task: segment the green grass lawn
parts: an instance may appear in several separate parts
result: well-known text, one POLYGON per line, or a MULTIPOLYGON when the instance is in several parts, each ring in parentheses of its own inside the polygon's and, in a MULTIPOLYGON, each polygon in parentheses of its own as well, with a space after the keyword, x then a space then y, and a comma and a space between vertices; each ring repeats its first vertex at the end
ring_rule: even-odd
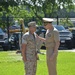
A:
MULTIPOLYGON (((24 63, 23 65, 21 54, 16 54, 16 52, 14 51, 9 51, 5 52, 1 51, 0 54, 0 75, 24 75, 24 63)), ((59 52, 58 56, 57 67, 58 75, 75 75, 75 52, 66 52, 62 51, 64 52, 59 52)), ((35 75, 48 75, 48 72, 46 64, 46 55, 39 54, 40 60, 38 60, 37 69, 37 74, 35 75)), ((45 49, 44 51, 42 50, 40 51, 45 52, 45 49)))

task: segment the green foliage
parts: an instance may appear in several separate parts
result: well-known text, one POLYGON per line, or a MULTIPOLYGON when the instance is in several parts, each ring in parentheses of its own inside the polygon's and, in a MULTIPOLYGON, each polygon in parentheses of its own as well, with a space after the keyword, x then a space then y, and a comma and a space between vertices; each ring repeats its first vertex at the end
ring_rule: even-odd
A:
MULTIPOLYGON (((57 11, 61 9, 61 7, 64 8, 68 9, 69 11, 74 9, 74 5, 72 1, 73 0, 62 0, 64 1, 60 0, 37 0, 39 1, 35 0, 30 0, 27 2, 24 3, 27 4, 30 8, 31 6, 36 17, 37 16, 40 20, 40 16, 42 19, 42 16, 37 13, 37 12, 41 11, 39 12, 43 12, 44 16, 43 17, 54 17, 54 15, 58 15, 57 11), (32 3, 32 4, 31 5, 31 3, 32 3)), ((26 1, 27 1, 28 0, 26 0, 26 1)))
POLYGON ((74 26, 70 19, 68 18, 63 18, 65 19, 60 19, 60 25, 63 25, 65 27, 69 27, 72 26, 70 27, 74 26))
POLYGON ((12 6, 17 6, 18 4, 15 0, 11 0, 7 1, 5 0, 3 1, 4 0, 0 1, 0 11, 5 11, 9 12, 9 8, 8 10, 9 6, 14 7, 12 6))
POLYGON ((62 16, 63 14, 63 12, 60 13, 61 8, 64 9, 68 10, 66 11, 69 12, 75 8, 74 5, 73 1, 71 0, 9 0, 5 1, 7 0, 2 0, 0 3, 0 11, 6 11, 8 16, 10 14, 14 16, 12 17, 18 17, 14 19, 23 18, 28 21, 29 19, 29 22, 32 18, 32 21, 34 17, 35 19, 33 20, 37 20, 38 24, 41 24, 42 20, 42 17, 57 17, 59 14, 59 12, 62 16))
MULTIPOLYGON (((19 6, 17 5, 21 6, 19 5, 27 6, 32 9, 36 17, 37 16, 40 20, 40 17, 43 17, 37 13, 39 12, 43 12, 44 16, 49 15, 48 17, 54 17, 50 15, 53 15, 57 10, 58 12, 58 8, 59 10, 62 6, 62 8, 68 8, 66 9, 70 10, 74 9, 74 4, 72 0, 62 0, 64 1, 60 0, 28 0, 30 1, 26 0, 15 0, 17 1, 13 0, 8 0, 10 1, 5 2, 7 1, 1 1, 0 3, 0 7, 1 5, 4 10, 5 8, 7 12, 8 11, 9 6, 14 7, 15 6, 19 6)), ((1 8, 1 10, 2 10, 2 9, 1 8)), ((57 14, 57 13, 56 12, 56 14, 57 14)))

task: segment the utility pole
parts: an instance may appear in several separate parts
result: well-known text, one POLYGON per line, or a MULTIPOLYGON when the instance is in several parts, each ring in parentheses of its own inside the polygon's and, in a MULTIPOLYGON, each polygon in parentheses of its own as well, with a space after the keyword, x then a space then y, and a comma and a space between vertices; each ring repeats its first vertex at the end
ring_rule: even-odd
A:
POLYGON ((57 25, 59 25, 59 19, 57 14, 57 25))
POLYGON ((9 17, 8 15, 6 21, 7 19, 7 27, 8 39, 8 46, 9 44, 9 17))

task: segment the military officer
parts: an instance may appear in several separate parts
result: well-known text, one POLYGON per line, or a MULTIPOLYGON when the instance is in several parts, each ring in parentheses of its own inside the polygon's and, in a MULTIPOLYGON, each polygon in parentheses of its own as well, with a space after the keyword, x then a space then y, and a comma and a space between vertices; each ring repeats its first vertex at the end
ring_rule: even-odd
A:
POLYGON ((22 38, 22 54, 23 60, 25 64, 25 70, 26 74, 24 75, 36 75, 37 59, 37 57, 36 44, 37 46, 36 41, 36 32, 35 34, 36 28, 36 23, 37 22, 33 21, 28 23, 29 31, 24 34, 22 38))
POLYGON ((55 26, 52 25, 53 19, 49 18, 43 18, 44 26, 47 30, 46 34, 46 38, 45 39, 40 37, 39 36, 40 39, 45 41, 46 49, 47 49, 46 53, 47 57, 47 64, 49 75, 57 75, 57 71, 56 66, 57 60, 58 50, 60 43, 59 33, 57 29, 53 27, 55 26))
POLYGON ((58 49, 60 42, 59 34, 58 30, 54 28, 52 24, 53 20, 54 19, 47 18, 43 18, 44 26, 47 30, 46 35, 46 41, 45 42, 47 51, 46 55, 47 53, 47 63, 49 75, 57 75, 56 65, 57 61, 58 49))

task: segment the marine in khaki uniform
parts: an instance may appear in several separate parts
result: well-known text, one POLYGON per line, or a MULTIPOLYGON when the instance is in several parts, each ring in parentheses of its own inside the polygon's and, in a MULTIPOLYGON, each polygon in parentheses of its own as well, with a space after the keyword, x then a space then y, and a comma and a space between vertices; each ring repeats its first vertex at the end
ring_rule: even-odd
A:
POLYGON ((24 75, 36 75, 37 61, 37 57, 36 44, 37 46, 36 42, 37 40, 35 39, 37 39, 35 31, 36 31, 36 22, 33 21, 28 23, 29 31, 30 32, 27 32, 23 35, 22 40, 22 54, 23 60, 25 64, 25 70, 26 74, 24 75))
POLYGON ((46 34, 46 38, 42 38, 38 36, 41 40, 45 41, 46 49, 47 63, 47 64, 49 75, 57 75, 57 71, 56 67, 57 61, 58 50, 60 43, 59 33, 57 29, 53 27, 52 23, 53 21, 53 19, 47 18, 43 18, 44 26, 47 30, 46 34))

